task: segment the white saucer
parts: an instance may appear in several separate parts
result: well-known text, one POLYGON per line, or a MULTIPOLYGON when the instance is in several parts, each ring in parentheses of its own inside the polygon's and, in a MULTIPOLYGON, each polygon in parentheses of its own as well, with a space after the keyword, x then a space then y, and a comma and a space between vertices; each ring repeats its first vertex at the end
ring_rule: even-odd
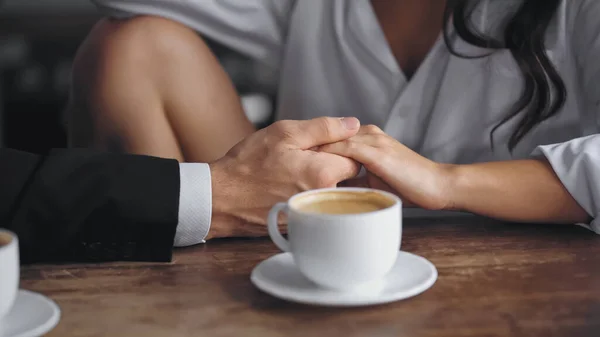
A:
POLYGON ((434 265, 425 258, 409 253, 400 251, 394 267, 378 286, 370 287, 370 291, 352 292, 340 292, 320 287, 302 275, 296 267, 291 253, 282 253, 271 257, 257 265, 251 273, 251 281, 258 288, 268 294, 287 300, 307 304, 331 306, 363 306, 387 303, 404 299, 420 294, 431 287, 437 279, 437 271, 434 265))
POLYGON ((10 312, 0 320, 0 337, 38 337, 48 332, 55 327, 60 318, 60 309, 52 300, 40 294, 21 289, 18 292, 16 300, 10 312))

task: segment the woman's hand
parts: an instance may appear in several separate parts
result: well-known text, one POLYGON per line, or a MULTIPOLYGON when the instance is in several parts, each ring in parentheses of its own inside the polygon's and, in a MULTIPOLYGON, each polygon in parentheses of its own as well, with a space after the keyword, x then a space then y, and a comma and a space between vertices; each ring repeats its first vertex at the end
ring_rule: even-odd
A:
POLYGON ((415 205, 426 209, 441 210, 458 210, 509 221, 547 223, 590 223, 592 214, 582 207, 569 192, 557 176, 549 162, 545 159, 512 160, 460 165, 440 164, 419 155, 386 134, 375 126, 364 126, 355 136, 340 142, 322 146, 320 150, 351 158, 364 165, 368 172, 367 176, 362 178, 362 185, 366 184, 370 187, 393 191, 403 199, 405 205, 415 205))
POLYGON ((415 206, 427 209, 437 210, 454 208, 451 196, 450 177, 452 166, 437 163, 419 155, 385 133, 380 128, 371 125, 361 127, 357 135, 343 141, 323 146, 318 150, 347 157, 355 160, 363 165, 367 171, 367 176, 346 182, 345 185, 358 186, 365 186, 389 191, 398 195, 402 198, 405 206, 415 206))

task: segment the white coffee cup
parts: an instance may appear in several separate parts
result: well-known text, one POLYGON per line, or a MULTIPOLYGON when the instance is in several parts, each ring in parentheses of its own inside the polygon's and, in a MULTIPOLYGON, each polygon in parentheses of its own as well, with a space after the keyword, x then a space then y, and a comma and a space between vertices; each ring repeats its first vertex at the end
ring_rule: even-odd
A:
POLYGON ((0 320, 10 312, 17 294, 19 285, 19 275, 20 269, 18 240, 15 234, 6 230, 0 229, 0 320))
POLYGON ((347 291, 371 284, 384 278, 394 265, 401 245, 402 225, 402 203, 398 197, 386 192, 364 188, 331 188, 308 191, 298 194, 289 199, 287 203, 278 203, 271 210, 268 217, 268 232, 274 243, 283 251, 290 252, 300 272, 310 280, 323 287, 343 291, 347 291), (278 226, 278 216, 281 211, 288 214, 288 241, 280 234, 278 226), (380 206, 375 202, 373 211, 368 207, 352 207, 356 212, 346 212, 343 208, 347 205, 355 205, 352 200, 360 203, 364 201, 382 202, 380 206), (337 206, 335 202, 327 204, 322 200, 345 200, 350 198, 337 206), (328 208, 338 214, 327 213, 328 208), (316 212, 312 207, 319 208, 316 212))

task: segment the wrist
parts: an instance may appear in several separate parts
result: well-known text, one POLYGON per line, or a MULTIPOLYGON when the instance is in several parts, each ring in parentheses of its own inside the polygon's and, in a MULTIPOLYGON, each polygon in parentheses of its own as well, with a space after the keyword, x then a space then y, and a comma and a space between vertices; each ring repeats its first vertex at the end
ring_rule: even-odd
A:
POLYGON ((265 235, 264 226, 256 226, 256 224, 260 224, 265 221, 262 216, 257 216, 255 206, 251 201, 253 197, 248 191, 257 190, 249 184, 248 180, 238 174, 235 170, 230 170, 233 166, 229 163, 223 161, 228 159, 223 159, 209 165, 211 171, 213 196, 212 203, 212 217, 211 230, 207 238, 243 237, 258 236, 265 235))
POLYGON ((469 181, 468 176, 468 170, 467 165, 445 164, 440 164, 442 168, 443 181, 445 200, 445 205, 444 210, 453 211, 465 211, 467 208, 465 198, 464 196, 468 194, 467 190, 469 181))
POLYGON ((225 204, 224 205, 223 201, 229 193, 228 186, 223 182, 227 182, 226 175, 222 167, 218 162, 209 163, 209 167, 211 175, 212 201, 212 214, 214 215, 223 212, 225 204))
POLYGON ((228 208, 228 204, 234 203, 235 196, 231 194, 234 193, 230 187, 230 180, 224 167, 217 161, 208 165, 211 173, 212 203, 212 208, 211 229, 207 236, 207 239, 225 237, 230 236, 231 223, 235 221, 235 217, 228 208))

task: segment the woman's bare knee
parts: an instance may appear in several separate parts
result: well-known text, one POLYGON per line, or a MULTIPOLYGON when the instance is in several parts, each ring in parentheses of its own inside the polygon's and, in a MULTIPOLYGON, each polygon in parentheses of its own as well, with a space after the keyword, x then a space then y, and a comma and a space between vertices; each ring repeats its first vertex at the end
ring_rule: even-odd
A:
POLYGON ((79 50, 74 64, 72 93, 69 102, 69 111, 71 143, 76 146, 93 146, 105 149, 117 139, 125 151, 200 161, 216 159, 243 137, 252 131, 252 127, 243 114, 239 100, 229 80, 208 48, 194 32, 183 26, 164 19, 149 17, 139 17, 126 20, 103 20, 98 23, 79 50))

